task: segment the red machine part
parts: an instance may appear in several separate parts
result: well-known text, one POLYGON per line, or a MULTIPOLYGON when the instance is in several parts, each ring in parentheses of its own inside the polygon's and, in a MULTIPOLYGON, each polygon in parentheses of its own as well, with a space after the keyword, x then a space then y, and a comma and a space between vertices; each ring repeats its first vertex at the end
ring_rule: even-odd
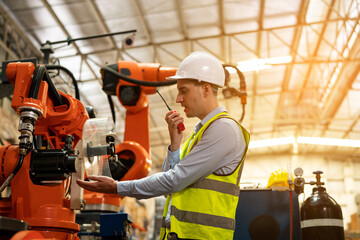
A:
MULTIPOLYGON (((22 167, 11 182, 12 193, 10 198, 1 198, 0 203, 0 215, 4 216, 24 220, 32 231, 21 231, 13 239, 30 239, 41 235, 45 239, 65 239, 72 240, 78 239, 77 234, 79 227, 75 222, 75 213, 69 208, 70 203, 69 198, 65 198, 65 189, 68 184, 65 180, 59 184, 49 185, 34 185, 29 176, 30 164, 31 157, 28 153, 24 158, 22 167)), ((56 107, 48 95, 48 85, 45 81, 41 82, 37 98, 29 98, 28 95, 35 67, 30 63, 10 63, 7 68, 7 76, 10 82, 15 86, 14 91, 12 106, 18 113, 24 108, 37 110, 35 111, 41 114, 35 125, 34 134, 41 137, 53 149, 63 149, 65 136, 70 135, 74 137, 74 147, 81 138, 82 127, 88 116, 83 105, 76 99, 59 91, 64 104, 56 107)), ((138 179, 147 176, 151 168, 151 162, 149 156, 149 121, 148 94, 155 94, 155 87, 147 87, 141 86, 140 96, 134 106, 123 106, 127 109, 126 116, 124 142, 116 146, 115 151, 119 158, 134 158, 134 163, 121 180, 138 179)), ((176 69, 162 68, 157 64, 138 64, 134 62, 118 62, 119 68, 128 68, 131 73, 129 77, 144 81, 152 82, 165 81, 165 77, 175 74, 176 69)), ((19 146, 14 145, 0 147, 1 172, 0 177, 0 183, 4 182, 16 165, 19 158, 19 146)), ((121 196, 115 195, 93 193, 85 191, 84 198, 89 206, 93 204, 120 206, 121 196)), ((120 101, 119 90, 120 86, 135 85, 119 79, 117 92, 120 101)))
POLYGON ((70 237, 65 233, 58 233, 56 238, 53 238, 51 232, 49 231, 41 231, 30 230, 26 231, 21 231, 16 233, 11 239, 12 240, 54 240, 61 239, 72 240, 76 240, 79 238, 76 236, 70 236, 70 237))
POLYGON ((11 106, 18 112, 21 107, 30 107, 38 109, 42 112, 42 118, 38 119, 34 133, 35 135, 44 137, 44 140, 48 141, 52 148, 56 149, 60 149, 64 147, 64 142, 61 140, 67 135, 74 135, 74 147, 81 138, 82 132, 82 127, 85 121, 89 118, 84 106, 80 101, 67 94, 58 91, 62 99, 65 104, 60 106, 54 106, 48 95, 48 84, 44 81, 41 82, 38 98, 37 99, 29 98, 27 97, 30 87, 33 73, 35 69, 34 65, 31 63, 9 63, 6 69, 7 77, 14 86, 14 92, 11 106))
MULTIPOLYGON (((155 86, 140 86, 141 89, 140 94, 135 104, 130 106, 123 103, 120 94, 120 88, 123 86, 139 86, 138 85, 119 79, 116 91, 119 100, 126 110, 124 141, 116 146, 115 150, 119 158, 128 159, 135 159, 134 163, 129 170, 119 181, 139 179, 147 176, 151 170, 149 130, 149 99, 148 95, 156 93, 155 86)), ((118 61, 118 68, 120 73, 123 68, 129 73, 128 77, 141 81, 152 82, 156 82, 167 81, 166 77, 175 75, 177 69, 175 68, 160 67, 160 64, 152 63, 139 63, 132 61, 118 61)), ((115 194, 103 194, 90 192, 85 190, 84 195, 85 203, 86 201, 85 209, 94 210, 96 205, 102 207, 112 205, 119 209, 120 205, 121 197, 115 194)))
POLYGON ((61 138, 71 134, 74 138, 74 147, 82 137, 82 127, 84 123, 88 118, 88 115, 82 103, 78 100, 74 98, 69 95, 59 92, 63 100, 67 104, 57 107, 52 106, 51 102, 47 105, 51 105, 46 108, 48 109, 46 118, 40 118, 37 123, 34 134, 42 136, 51 144, 52 148, 59 149, 64 148, 64 143, 61 138))
POLYGON ((29 240, 40 239, 44 239, 43 235, 36 231, 22 231, 17 233, 10 239, 15 240, 29 240))
POLYGON ((48 88, 47 83, 43 81, 40 87, 38 99, 28 98, 29 91, 31 86, 32 80, 33 75, 35 68, 34 64, 30 63, 9 63, 6 69, 6 74, 8 79, 14 86, 14 90, 11 107, 19 114, 20 107, 26 106, 35 108, 42 112, 42 114, 46 119, 47 107, 46 109, 47 96, 47 92, 48 88))
POLYGON ((124 142, 116 146, 115 149, 119 157, 119 158, 123 158, 128 157, 133 154, 133 156, 130 156, 135 159, 135 163, 123 177, 121 180, 123 181, 137 179, 147 176, 148 174, 151 170, 151 162, 149 154, 141 145, 135 142, 131 141, 124 141, 124 142))
MULTIPOLYGON (((28 223, 31 232, 19 232, 14 239, 33 239, 32 236, 41 239, 40 235, 47 239, 65 239, 72 240, 79 239, 76 234, 79 230, 79 225, 75 223, 75 214, 74 210, 70 209, 70 199, 65 197, 66 193, 67 180, 49 185, 35 185, 31 180, 29 174, 30 168, 31 152, 24 157, 22 166, 11 182, 11 196, 0 200, 0 215, 22 220, 28 223)), ((34 109, 43 113, 35 124, 35 135, 42 136, 43 141, 49 144, 51 149, 60 149, 64 147, 64 139, 68 134, 74 137, 73 147, 81 139, 82 127, 88 116, 87 112, 80 101, 70 96, 59 91, 60 96, 65 104, 60 106, 55 106, 48 95, 48 84, 42 80, 37 99, 27 97, 30 89, 32 78, 35 68, 32 63, 9 63, 6 71, 8 80, 14 85, 14 93, 12 102, 12 106, 17 113, 23 107, 34 109)), ((17 164, 19 160, 19 145, 11 145, 4 147, 0 147, 1 172, 0 179, 1 185, 17 164)))

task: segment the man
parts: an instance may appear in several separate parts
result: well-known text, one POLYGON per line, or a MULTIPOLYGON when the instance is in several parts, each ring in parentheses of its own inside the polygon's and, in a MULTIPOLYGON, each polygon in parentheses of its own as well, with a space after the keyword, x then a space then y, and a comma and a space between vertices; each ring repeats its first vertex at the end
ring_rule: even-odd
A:
POLYGON ((194 127, 194 131, 179 150, 183 135, 176 127, 184 121, 178 112, 168 112, 165 117, 168 127, 171 142, 169 146, 166 158, 163 164, 163 172, 138 180, 117 182, 110 178, 104 177, 89 177, 94 182, 76 181, 80 186, 92 191, 108 193, 117 193, 122 196, 135 197, 139 199, 167 195, 167 199, 163 217, 163 222, 159 239, 232 239, 235 227, 235 215, 239 192, 239 183, 243 165, 243 161, 249 141, 249 133, 227 114, 224 107, 219 107, 217 96, 218 88, 224 86, 225 77, 224 70, 220 62, 213 55, 203 52, 194 52, 181 62, 175 76, 169 77, 169 79, 177 79, 178 94, 175 101, 181 104, 187 117, 197 117, 201 121, 194 127))

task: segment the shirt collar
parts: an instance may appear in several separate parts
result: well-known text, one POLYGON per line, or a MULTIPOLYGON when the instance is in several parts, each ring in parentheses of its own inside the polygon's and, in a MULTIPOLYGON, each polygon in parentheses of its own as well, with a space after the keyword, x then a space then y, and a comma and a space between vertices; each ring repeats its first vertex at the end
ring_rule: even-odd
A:
POLYGON ((226 108, 222 106, 216 108, 211 112, 204 118, 194 126, 194 130, 196 134, 199 130, 200 130, 203 125, 216 115, 222 112, 226 111, 226 108))

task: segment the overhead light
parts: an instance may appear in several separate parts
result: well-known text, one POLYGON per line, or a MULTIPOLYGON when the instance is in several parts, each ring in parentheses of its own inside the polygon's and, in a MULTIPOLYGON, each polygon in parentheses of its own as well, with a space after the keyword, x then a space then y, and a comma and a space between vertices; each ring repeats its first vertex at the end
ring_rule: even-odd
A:
MULTIPOLYGON (((238 67, 240 71, 244 72, 253 71, 257 71, 266 69, 270 69, 273 65, 277 65, 282 64, 289 63, 293 60, 291 56, 279 56, 281 57, 276 57, 260 59, 257 59, 242 61, 237 62, 237 67, 238 67)), ((230 73, 234 73, 234 69, 228 68, 230 69, 228 69, 230 73)))
POLYGON ((250 141, 248 148, 256 148, 273 146, 282 145, 291 144, 295 142, 295 137, 284 137, 282 138, 275 138, 262 140, 250 141))
POLYGON ((237 72, 236 69, 235 69, 232 67, 225 67, 226 71, 227 69, 229 73, 232 74, 233 74, 237 72))
POLYGON ((334 146, 353 147, 360 147, 360 140, 344 139, 329 138, 311 137, 298 137, 297 140, 298 143, 308 144, 323 145, 334 146))
MULTIPOLYGON (((304 137, 300 136, 296 138, 292 137, 275 138, 260 140, 250 141, 248 149, 255 148, 268 147, 282 145, 294 144, 297 147, 297 144, 305 144, 324 145, 331 146, 354 147, 360 147, 360 140, 344 139, 329 138, 311 137, 304 137)), ((296 151, 295 152, 299 150, 297 148, 296 151)))

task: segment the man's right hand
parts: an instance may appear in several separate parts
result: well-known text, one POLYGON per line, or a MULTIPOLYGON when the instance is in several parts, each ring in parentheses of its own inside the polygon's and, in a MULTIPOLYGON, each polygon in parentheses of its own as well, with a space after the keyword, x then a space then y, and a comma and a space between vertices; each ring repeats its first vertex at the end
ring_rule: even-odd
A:
POLYGON ((183 136, 182 131, 179 131, 178 126, 181 122, 182 124, 184 120, 181 116, 180 118, 180 114, 174 111, 171 111, 167 113, 165 117, 165 121, 167 122, 168 126, 169 133, 171 142, 170 147, 170 151, 175 151, 180 147, 181 141, 183 136))

